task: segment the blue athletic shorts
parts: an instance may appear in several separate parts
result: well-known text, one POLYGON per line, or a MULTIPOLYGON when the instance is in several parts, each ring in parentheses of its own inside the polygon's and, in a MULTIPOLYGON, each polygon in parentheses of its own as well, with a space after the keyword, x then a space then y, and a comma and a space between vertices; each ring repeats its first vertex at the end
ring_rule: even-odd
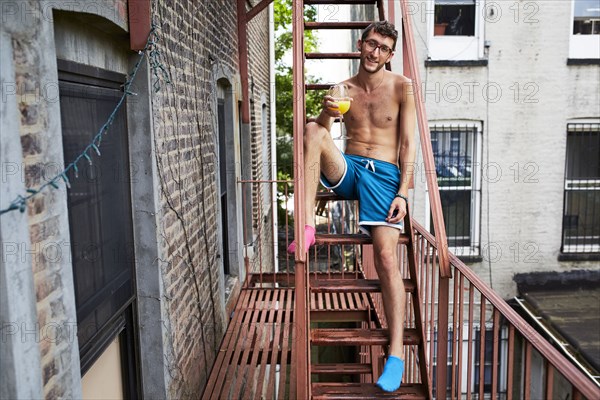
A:
POLYGON ((393 224, 386 222, 387 215, 392 202, 399 189, 400 181, 400 171, 398 167, 391 163, 384 161, 361 156, 342 153, 345 161, 345 169, 342 177, 337 184, 330 183, 322 173, 321 182, 326 189, 331 189, 337 194, 347 200, 359 200, 359 226, 362 232, 370 234, 370 226, 379 225, 388 226, 403 230, 403 223, 393 224))

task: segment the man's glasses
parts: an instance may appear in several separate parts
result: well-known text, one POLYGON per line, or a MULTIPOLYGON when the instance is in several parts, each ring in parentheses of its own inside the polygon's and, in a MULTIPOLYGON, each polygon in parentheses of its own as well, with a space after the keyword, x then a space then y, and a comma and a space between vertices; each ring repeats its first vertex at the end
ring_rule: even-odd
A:
POLYGON ((386 45, 382 44, 380 44, 376 41, 371 39, 369 40, 365 40, 364 43, 366 46, 367 51, 372 52, 379 48, 380 50, 381 55, 385 56, 389 55, 392 51, 392 49, 386 45))

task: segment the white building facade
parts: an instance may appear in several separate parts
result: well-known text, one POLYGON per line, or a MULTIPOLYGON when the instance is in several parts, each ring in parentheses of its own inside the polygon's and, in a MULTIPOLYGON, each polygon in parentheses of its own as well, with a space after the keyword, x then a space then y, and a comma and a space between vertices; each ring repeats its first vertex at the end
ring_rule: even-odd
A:
MULTIPOLYGON (((506 299, 517 293, 512 277, 518 273, 585 269, 600 270, 600 3, 595 0, 532 1, 424 0, 409 2, 422 82, 420 88, 427 112, 449 242, 452 251, 459 256, 506 299)), ((412 201, 414 216, 431 228, 425 174, 420 153, 417 157, 418 169, 412 201)), ((401 27, 399 2, 388 2, 396 22, 401 27)), ((402 71, 401 54, 397 54, 393 70, 402 71)))

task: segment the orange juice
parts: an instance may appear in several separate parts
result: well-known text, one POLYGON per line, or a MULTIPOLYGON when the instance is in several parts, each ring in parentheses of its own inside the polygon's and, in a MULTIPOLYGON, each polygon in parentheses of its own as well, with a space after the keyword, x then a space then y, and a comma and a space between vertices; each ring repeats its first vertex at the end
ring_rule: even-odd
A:
POLYGON ((341 114, 344 114, 349 110, 351 101, 347 100, 339 100, 338 102, 337 100, 338 108, 338 109, 341 114))

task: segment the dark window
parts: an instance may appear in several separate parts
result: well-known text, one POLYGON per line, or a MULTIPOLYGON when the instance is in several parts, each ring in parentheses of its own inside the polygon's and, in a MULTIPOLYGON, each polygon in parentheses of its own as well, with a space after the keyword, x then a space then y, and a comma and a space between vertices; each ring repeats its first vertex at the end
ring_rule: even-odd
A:
MULTIPOLYGON (((447 359, 447 366, 446 375, 447 391, 446 395, 448 396, 451 394, 452 384, 452 340, 453 334, 451 329, 448 332, 447 359)), ((432 388, 434 397, 436 397, 437 386, 435 382, 437 382, 437 376, 438 370, 437 366, 438 362, 438 331, 434 331, 433 362, 433 371, 432 388)))
MULTIPOLYGON (((130 185, 130 172, 125 105, 123 104, 99 147, 101 155, 90 153, 91 162, 84 158, 77 164, 78 172, 72 170, 69 174, 71 188, 68 192, 68 207, 80 353, 82 374, 88 369, 118 334, 127 340, 121 345, 129 352, 129 361, 134 362, 133 350, 134 262, 130 185)), ((100 128, 108 119, 122 95, 121 85, 126 76, 68 62, 59 61, 59 79, 62 133, 65 164, 71 163, 86 148, 100 128)))
POLYGON ((475 0, 435 0, 435 9, 434 36, 446 35, 455 36, 474 36, 475 30, 475 23, 476 9, 475 0))
POLYGON ((566 253, 600 253, 600 124, 569 124, 567 130, 567 148, 565 172, 563 226, 561 252, 566 253))
POLYGON ((600 5, 598 0, 574 0, 574 10, 573 33, 575 35, 581 35, 600 34, 600 5))
POLYGON ((227 183, 227 166, 225 117, 225 103, 224 99, 218 98, 218 118, 219 150, 219 162, 220 190, 221 212, 222 240, 224 258, 222 256, 224 272, 226 275, 230 274, 229 256, 229 244, 228 225, 229 227, 227 208, 228 204, 227 183))
MULTIPOLYGON (((484 358, 484 371, 483 375, 484 379, 484 393, 490 393, 492 389, 493 357, 493 330, 487 328, 485 331, 484 358)), ((480 329, 475 329, 474 342, 474 392, 477 393, 480 389, 480 352, 481 334, 480 329)), ((502 391, 500 387, 495 388, 502 394, 502 391)), ((500 380, 498 380, 498 384, 500 385, 500 380)), ((498 370, 498 365, 496 367, 498 370)), ((498 357, 499 361, 500 357, 498 357)))
MULTIPOLYGON (((253 209, 254 191, 253 189, 254 183, 248 181, 254 180, 253 173, 252 146, 252 135, 248 134, 244 134, 243 126, 241 118, 239 120, 239 131, 241 135, 240 143, 241 147, 241 175, 243 180, 249 182, 243 182, 241 186, 242 190, 242 203, 243 225, 244 245, 254 245, 254 227, 253 214, 255 210, 253 209)), ((242 116, 242 102, 238 102, 238 115, 242 116)))

